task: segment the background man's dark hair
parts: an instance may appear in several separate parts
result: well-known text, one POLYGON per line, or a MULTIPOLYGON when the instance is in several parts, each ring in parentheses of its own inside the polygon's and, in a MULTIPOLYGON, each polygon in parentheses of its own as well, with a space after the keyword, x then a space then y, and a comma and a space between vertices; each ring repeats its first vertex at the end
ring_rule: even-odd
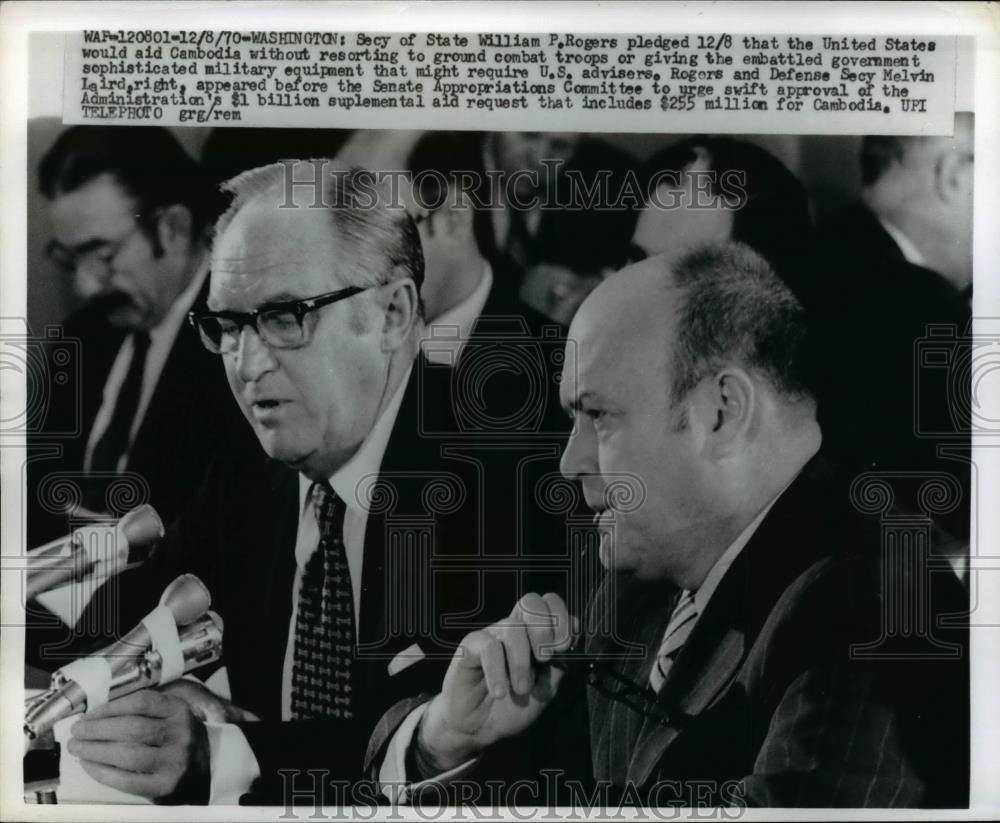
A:
POLYGON ((110 173, 122 188, 135 199, 143 228, 155 240, 152 218, 157 209, 177 204, 185 206, 191 214, 193 236, 199 237, 218 213, 221 200, 217 192, 202 173, 200 168, 168 130, 160 127, 74 126, 63 132, 40 162, 38 173, 40 191, 49 199, 74 191, 102 174, 110 173))
POLYGON ((409 172, 414 182, 414 192, 419 204, 426 206, 444 203, 449 194, 441 189, 445 180, 448 186, 456 186, 470 198, 475 209, 473 229, 478 249, 484 258, 491 259, 496 255, 496 245, 490 212, 490 187, 485 174, 483 146, 486 134, 482 132, 430 131, 422 135, 411 150, 407 163, 409 172))
POLYGON ((862 184, 867 187, 877 182, 888 169, 894 164, 902 161, 905 153, 905 145, 902 138, 895 136, 865 136, 862 140, 859 157, 862 177, 862 184))
POLYGON ((711 193, 722 196, 718 182, 735 174, 743 175, 744 201, 733 212, 732 240, 745 243, 764 257, 787 283, 798 292, 800 263, 811 228, 808 197, 800 181, 775 157, 764 149, 750 142, 724 137, 699 136, 683 140, 656 153, 644 164, 643 191, 649 193, 649 186, 657 174, 667 170, 681 172, 696 158, 695 149, 702 148, 707 152, 716 183, 711 193))
POLYGON ((244 171, 288 159, 307 160, 313 158, 334 158, 355 131, 351 129, 274 128, 236 128, 221 127, 212 130, 202 147, 201 162, 206 174, 213 182, 219 184, 236 176, 244 171))
POLYGON ((672 268, 674 284, 683 290, 673 362, 672 399, 677 403, 703 379, 731 362, 763 373, 778 391, 792 399, 812 394, 808 381, 806 316, 801 304, 761 256, 744 244, 728 243, 705 246, 688 252, 672 268))

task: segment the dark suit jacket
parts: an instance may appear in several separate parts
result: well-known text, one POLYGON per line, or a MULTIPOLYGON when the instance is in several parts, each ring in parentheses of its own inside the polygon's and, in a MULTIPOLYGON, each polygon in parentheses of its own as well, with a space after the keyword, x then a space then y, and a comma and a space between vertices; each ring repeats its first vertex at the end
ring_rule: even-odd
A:
MULTIPOLYGON (((126 473, 139 476, 148 488, 149 501, 167 524, 175 518, 195 492, 213 458, 223 433, 238 424, 246 425, 228 387, 221 358, 206 351, 185 318, 170 351, 129 454, 126 473)), ((63 339, 77 341, 79 381, 73 386, 73 396, 51 404, 28 438, 29 446, 40 458, 29 463, 29 547, 68 533, 71 525, 65 515, 54 515, 40 505, 38 495, 45 480, 61 475, 79 486, 85 505, 119 515, 141 502, 143 492, 105 500, 104 494, 112 479, 88 482, 81 476, 87 441, 101 405, 105 383, 127 332, 109 324, 102 313, 88 306, 65 320, 63 339), (61 446, 61 456, 45 457, 46 446, 61 446)))
MULTIPOLYGON (((447 402, 456 432, 443 440, 451 448, 475 449, 479 459, 487 459, 490 467, 486 483, 506 487, 494 493, 510 497, 510 487, 539 490, 539 495, 526 499, 519 513, 523 530, 552 560, 552 584, 560 591, 568 591, 581 608, 590 594, 600 568, 595 557, 571 546, 573 539, 585 540, 592 532, 592 518, 585 506, 577 483, 565 480, 559 472, 559 462, 571 425, 559 402, 559 388, 564 359, 575 364, 575 348, 566 342, 566 329, 520 301, 516 295, 516 263, 500 257, 492 259, 493 285, 455 368, 427 363, 426 367, 447 381, 447 402), (572 569, 581 576, 572 586, 564 577, 565 570, 572 569)), ((501 534, 485 534, 483 539, 500 551, 501 534)))
MULTIPOLYGON (((970 351, 971 313, 967 298, 936 272, 908 262, 894 241, 870 211, 859 205, 820 229, 809 285, 802 296, 813 322, 816 360, 812 376, 817 378, 825 453, 850 477, 864 471, 905 472, 925 478, 939 472, 958 486, 952 510, 931 512, 942 527, 955 538, 968 540, 970 503, 970 351), (939 455, 940 447, 956 450, 958 458, 939 455)), ((919 481, 898 480, 895 490, 898 505, 920 509, 919 481)))
MULTIPOLYGON (((348 787, 361 776, 363 751, 375 723, 387 707, 406 696, 436 688, 460 639, 469 631, 507 615, 521 593, 550 584, 555 561, 548 545, 536 546, 535 534, 524 528, 524 506, 536 490, 494 477, 495 451, 457 434, 448 412, 449 376, 419 360, 415 365, 381 465, 365 532, 359 640, 353 692, 357 700, 354 720, 281 722, 282 669, 291 615, 299 495, 297 473, 265 457, 245 425, 246 443, 228 448, 209 476, 193 507, 173 526, 153 562, 105 586, 104 603, 120 592, 119 626, 133 626, 155 603, 166 583, 185 570, 201 576, 213 593, 213 606, 225 620, 224 655, 234 702, 262 717, 262 722, 241 724, 259 762, 262 777, 247 800, 256 803, 284 803, 294 787, 297 802, 316 803, 310 769, 322 769, 328 778, 348 787), (427 657, 390 677, 388 662, 415 643, 427 657), (281 771, 291 769, 299 776, 286 785, 281 771), (546 582, 533 582, 536 571, 546 582)), ((103 608, 96 598, 84 620, 103 608)))
MULTIPOLYGON (((730 804, 762 806, 967 806, 968 798, 969 738, 967 631, 939 626, 936 617, 966 609, 968 603, 950 570, 929 574, 915 551, 899 569, 886 553, 887 580, 882 580, 877 525, 859 521, 843 496, 834 493, 825 469, 813 462, 783 494, 723 578, 645 715, 570 675, 549 712, 523 740, 517 757, 505 750, 500 774, 514 761, 562 770, 555 799, 543 796, 535 802, 578 802, 598 787, 614 802, 691 806, 730 804), (590 750, 590 763, 581 763, 578 752, 590 750)), ((640 583, 625 575, 609 575, 590 606, 586 651, 643 688, 679 592, 668 584, 640 583)), ((369 751, 377 758, 392 729, 383 724, 369 751)), ((484 758, 479 776, 491 776, 498 759, 495 752, 484 758)))

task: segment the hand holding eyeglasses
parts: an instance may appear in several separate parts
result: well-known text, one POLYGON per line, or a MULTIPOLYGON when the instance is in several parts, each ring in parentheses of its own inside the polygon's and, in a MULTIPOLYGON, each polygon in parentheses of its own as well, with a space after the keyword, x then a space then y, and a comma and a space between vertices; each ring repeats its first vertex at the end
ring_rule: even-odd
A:
POLYGON ((551 664, 553 655, 571 648, 579 629, 579 620, 569 615, 566 605, 558 595, 550 593, 545 595, 529 594, 520 600, 507 618, 483 630, 470 633, 458 649, 446 674, 441 693, 431 701, 420 727, 417 743, 425 760, 442 773, 466 761, 494 743, 520 733, 534 723, 554 697, 564 673, 562 669, 551 664))

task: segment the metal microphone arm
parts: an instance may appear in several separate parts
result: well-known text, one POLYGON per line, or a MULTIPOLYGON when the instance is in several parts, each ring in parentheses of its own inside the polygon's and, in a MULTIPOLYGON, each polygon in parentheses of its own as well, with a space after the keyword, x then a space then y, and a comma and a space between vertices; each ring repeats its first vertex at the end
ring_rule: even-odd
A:
POLYGON ((124 568, 130 554, 152 548, 163 536, 164 528, 160 517, 152 506, 145 504, 129 512, 115 523, 92 524, 78 528, 69 535, 28 551, 27 598, 32 599, 49 590, 81 580, 94 571, 98 565, 105 565, 110 572, 116 573, 124 568))

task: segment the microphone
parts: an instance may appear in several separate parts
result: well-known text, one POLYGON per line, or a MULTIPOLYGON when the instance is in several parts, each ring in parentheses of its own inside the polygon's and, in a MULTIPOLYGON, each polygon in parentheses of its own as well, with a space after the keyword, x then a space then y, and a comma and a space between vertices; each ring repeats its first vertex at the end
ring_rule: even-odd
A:
POLYGON ((115 523, 93 524, 82 526, 64 537, 28 551, 27 588, 26 598, 32 599, 49 590, 80 580, 99 570, 116 574, 124 568, 130 556, 152 548, 163 536, 164 528, 160 517, 152 506, 145 504, 130 511, 115 523))
MULTIPOLYGON (((223 621, 216 612, 208 611, 198 618, 184 626, 178 634, 178 644, 182 667, 179 671, 170 671, 171 649, 151 649, 131 659, 115 673, 108 686, 108 699, 112 700, 142 689, 164 685, 197 668, 219 660, 222 654, 223 621)), ((85 695, 82 702, 71 687, 80 687, 74 681, 65 679, 57 671, 53 676, 53 686, 47 692, 26 701, 24 731, 28 740, 33 740, 51 729, 58 721, 85 712, 89 706, 85 695)))
POLYGON ((123 637, 110 644, 93 656, 105 658, 109 663, 113 676, 130 663, 132 658, 142 654, 158 639, 163 636, 162 631, 166 629, 166 639, 170 640, 170 627, 180 628, 196 620, 206 613, 211 605, 211 595, 203 582, 194 574, 184 574, 179 576, 164 589, 157 608, 150 612, 142 621, 123 637), (159 633, 155 638, 153 632, 159 633))
POLYGON ((151 648, 161 653, 161 663, 168 663, 169 682, 184 673, 183 661, 178 658, 178 628, 192 623, 204 615, 211 605, 211 595, 199 577, 185 573, 168 585, 161 596, 159 604, 132 630, 94 655, 76 660, 53 673, 51 689, 43 695, 46 705, 38 709, 44 718, 55 712, 52 722, 83 711, 90 705, 97 705, 109 699, 109 690, 119 678, 136 667, 151 648))

